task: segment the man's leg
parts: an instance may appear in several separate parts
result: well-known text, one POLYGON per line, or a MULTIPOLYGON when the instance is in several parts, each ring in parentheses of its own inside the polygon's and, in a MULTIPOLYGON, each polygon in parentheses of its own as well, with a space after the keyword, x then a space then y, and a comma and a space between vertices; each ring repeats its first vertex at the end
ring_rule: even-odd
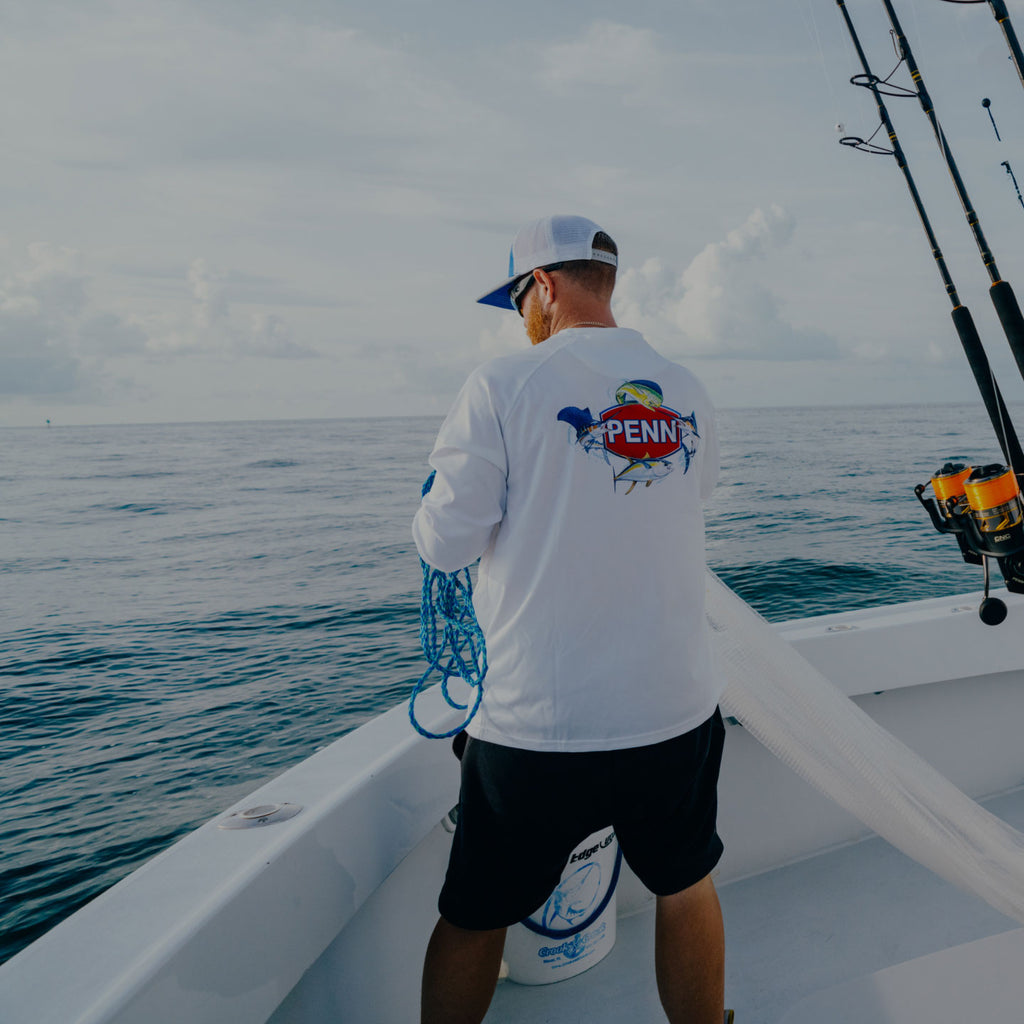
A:
POLYGON ((673 895, 657 897, 655 966, 658 989, 662 1005, 671 1024, 721 1024, 724 1010, 724 927, 719 901, 711 879, 709 875, 698 883, 673 895))
POLYGON ((442 917, 436 925, 427 948, 422 981, 421 1024, 479 1024, 483 1019, 493 996, 499 972, 506 928, 482 931, 472 931, 455 926, 442 917))

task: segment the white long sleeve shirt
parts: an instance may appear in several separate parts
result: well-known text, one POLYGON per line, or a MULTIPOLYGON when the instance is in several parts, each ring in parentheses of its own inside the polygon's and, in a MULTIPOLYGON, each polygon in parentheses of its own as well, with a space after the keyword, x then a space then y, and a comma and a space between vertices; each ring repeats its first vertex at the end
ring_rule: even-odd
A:
POLYGON ((413 535, 423 560, 442 571, 455 571, 481 558, 474 601, 487 646, 489 666, 481 709, 467 731, 474 737, 526 749, 569 751, 623 748, 659 742, 692 729, 712 715, 724 685, 713 665, 704 613, 704 530, 702 505, 718 478, 718 448, 712 406, 701 384, 688 370, 662 357, 632 329, 576 329, 564 330, 536 347, 486 363, 471 374, 442 426, 429 461, 437 475, 414 520, 413 535))

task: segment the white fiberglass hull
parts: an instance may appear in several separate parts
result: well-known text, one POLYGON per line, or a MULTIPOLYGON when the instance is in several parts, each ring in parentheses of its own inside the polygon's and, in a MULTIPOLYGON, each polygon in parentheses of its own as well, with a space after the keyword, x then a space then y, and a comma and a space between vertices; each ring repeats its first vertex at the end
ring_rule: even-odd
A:
MULTIPOLYGON (((144 866, 0 968, 0 1019, 6 1024, 159 1024, 170 1021, 305 1024, 339 1020, 380 1024, 416 1019, 420 966, 451 838, 439 822, 457 799, 458 770, 447 743, 419 739, 399 706, 270 782, 144 866), (249 807, 287 803, 303 807, 289 820, 243 831, 219 828, 230 815, 249 807)), ((727 920, 729 993, 743 1021, 810 1021, 797 1004, 814 992, 919 955, 1009 930, 1014 922, 936 880, 875 840, 857 844, 869 831, 774 758, 739 725, 729 725, 722 779, 720 828, 727 850, 717 875, 727 920), (834 957, 811 922, 818 907, 827 916, 834 957), (924 940, 909 935, 915 913, 930 931, 924 940), (870 907, 878 931, 853 919, 870 907), (896 942, 897 924, 882 918, 889 907, 907 934, 896 942), (947 926, 938 937, 929 907, 940 916, 947 926), (870 862, 878 862, 864 879, 857 872, 870 862)), ((1009 595, 1009 620, 995 629, 979 623, 976 594, 784 623, 776 631, 871 715, 972 796, 983 797, 1024 786, 1024 641, 1024 599, 1009 595)), ((503 983, 489 1020, 565 1019, 564 1000, 591 1000, 588 1020, 620 1020, 615 994, 629 993, 637 1022, 648 1019, 633 990, 652 987, 637 965, 649 961, 648 895, 627 870, 618 889, 619 939, 611 957, 579 978, 534 990, 503 983)), ((436 726, 455 720, 435 692, 425 696, 420 717, 436 726)), ((1007 814, 1024 813, 1024 801, 1008 797, 1007 814)), ((876 984, 887 991, 904 990, 892 975, 876 984)), ((966 963, 987 959, 976 947, 966 963)), ((655 996, 649 1019, 658 1020, 655 996)))

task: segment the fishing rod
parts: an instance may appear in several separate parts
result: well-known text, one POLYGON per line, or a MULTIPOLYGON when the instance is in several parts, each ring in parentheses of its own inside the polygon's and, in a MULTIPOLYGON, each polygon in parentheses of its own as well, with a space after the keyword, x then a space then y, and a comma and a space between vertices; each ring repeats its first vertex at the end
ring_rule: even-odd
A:
POLYGON ((1016 178, 1008 161, 1003 160, 1001 164, 1006 170, 1011 179, 1016 192, 1017 197, 1022 207, 1024 207, 1024 197, 1022 194, 1016 178))
POLYGON ((916 95, 932 127, 967 220, 992 283, 989 292, 994 307, 1022 377, 1024 377, 1024 319, 1014 293, 1009 283, 1001 279, 994 257, 990 250, 945 136, 934 110, 934 106, 925 86, 920 70, 890 0, 882 0, 894 33, 898 54, 906 63, 916 87, 916 95))
POLYGON ((967 306, 962 303, 906 159, 882 95, 897 96, 912 94, 898 86, 893 86, 873 74, 846 6, 845 0, 836 0, 863 68, 863 74, 853 76, 851 82, 869 89, 874 97, 881 121, 888 135, 892 149, 883 148, 872 141, 849 136, 840 139, 841 143, 864 151, 894 156, 903 176, 932 251, 933 257, 952 306, 951 317, 1005 458, 1010 465, 1024 467, 1024 454, 992 371, 973 318, 967 306))
POLYGON ((910 96, 914 93, 873 74, 844 0, 836 0, 864 72, 851 78, 851 83, 871 90, 882 124, 868 140, 850 136, 840 139, 840 143, 871 153, 892 155, 901 170, 952 306, 951 317, 1009 469, 998 465, 978 468, 946 465, 930 480, 936 500, 923 497, 927 485, 920 485, 914 490, 938 531, 956 536, 964 561, 984 566, 984 599, 978 612, 985 623, 995 625, 1007 617, 1005 604, 989 596, 989 559, 996 558, 1009 589, 1024 592, 1024 512, 1013 467, 1024 467, 1024 455, 969 309, 962 304, 912 175, 882 96, 910 96), (972 487, 973 500, 992 503, 974 510, 967 497, 967 482, 977 472, 982 479, 980 485, 972 487), (1005 517, 985 516, 996 503, 1000 512, 1015 501, 1016 505, 1005 517), (892 148, 886 148, 872 140, 884 126, 892 148), (1016 496, 1009 495, 1008 476, 1016 490, 1016 496), (990 542, 991 536, 1000 536, 1000 547, 990 542), (1003 524, 1012 520, 1012 529, 1007 530, 1003 524), (994 503, 991 494, 1000 500, 994 503))
MULTIPOLYGON (((994 16, 1002 30, 1010 51, 1010 55, 1022 84, 1024 86, 1024 55, 1014 29, 1004 0, 987 0, 992 10, 994 16)), ((965 4, 970 3, 982 3, 986 0, 944 0, 948 2, 965 4)))

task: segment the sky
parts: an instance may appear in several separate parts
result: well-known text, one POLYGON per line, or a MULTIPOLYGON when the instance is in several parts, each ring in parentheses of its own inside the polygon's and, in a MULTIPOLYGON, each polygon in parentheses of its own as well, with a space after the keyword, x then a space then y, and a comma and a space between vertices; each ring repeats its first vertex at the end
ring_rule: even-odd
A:
MULTIPOLYGON (((18 426, 443 414, 474 365, 527 344, 519 317, 474 302, 505 277, 510 241, 522 223, 550 213, 579 213, 598 221, 619 243, 620 267, 614 310, 619 324, 639 328, 657 349, 697 371, 719 407, 978 401, 948 313, 951 308, 896 161, 838 145, 841 135, 870 136, 879 123, 871 94, 848 83, 859 67, 834 0, 653 0, 496 4, 458 0, 388 0, 356 5, 337 0, 50 0, 38 4, 0 0, 0 91, 6 144, 0 179, 0 426, 18 426)), ((1024 93, 989 5, 894 0, 1002 276, 1024 296, 1024 209, 1001 162, 1008 161, 1024 188, 1024 93)), ((985 294, 990 283, 925 117, 915 99, 892 99, 889 110, 963 302, 972 309, 1010 409, 1024 411, 1024 386, 985 294)), ((880 0, 847 0, 874 72, 885 77, 897 62, 880 0)), ((1024 0, 1007 0, 1019 33, 1024 34, 1024 0)))

